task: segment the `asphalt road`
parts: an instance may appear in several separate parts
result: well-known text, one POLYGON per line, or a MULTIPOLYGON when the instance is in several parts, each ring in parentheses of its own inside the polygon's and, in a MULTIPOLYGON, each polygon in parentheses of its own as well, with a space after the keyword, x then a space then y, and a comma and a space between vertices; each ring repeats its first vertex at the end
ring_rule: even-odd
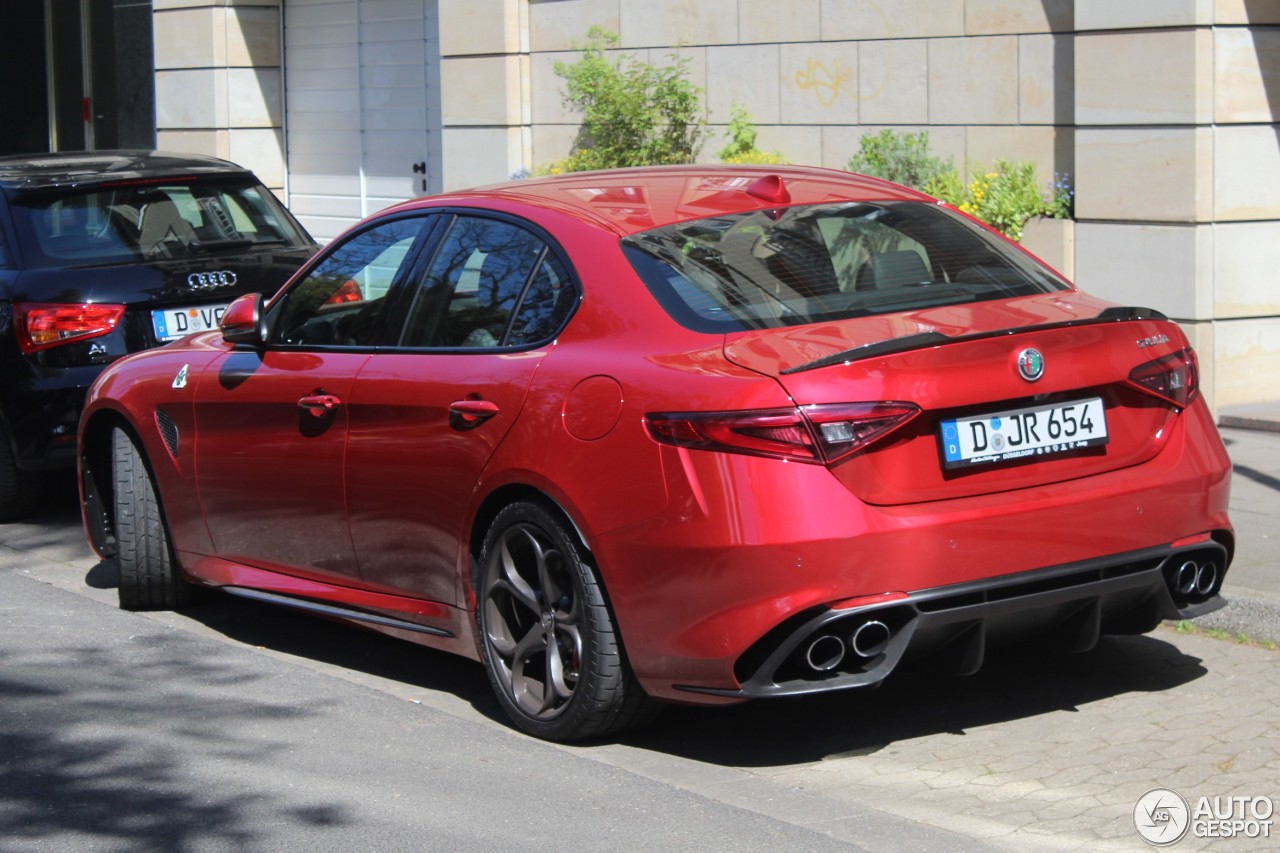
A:
MULTIPOLYGON (((975 677, 940 682, 903 673, 880 690, 715 709, 674 707, 653 727, 616 742, 566 747, 534 741, 506 727, 479 665, 360 630, 218 594, 183 613, 134 614, 116 610, 113 568, 94 559, 83 542, 73 504, 67 502, 42 516, 0 531, 0 850, 487 850, 1141 850, 1132 810, 1146 790, 1168 786, 1187 796, 1280 796, 1280 652, 1163 629, 1145 637, 1105 638, 1093 653, 1062 657, 1030 652, 999 657, 975 677)), ((1266 850, 1251 840, 1188 838, 1177 849, 1266 850)))
POLYGON ((832 834, 811 828, 812 814, 787 820, 788 801, 801 802, 793 786, 764 783, 747 773, 662 753, 645 774, 593 756, 591 748, 564 748, 532 740, 506 727, 479 665, 363 631, 219 594, 181 614, 131 614, 114 608, 111 568, 97 563, 78 539, 73 509, 63 507, 31 524, 9 526, 0 550, 0 850, 470 851, 695 850, 745 851, 887 849, 952 850, 970 843, 962 836, 869 808, 842 808, 848 830, 832 834), (748 808, 688 788, 687 782, 750 790, 771 808, 748 808))

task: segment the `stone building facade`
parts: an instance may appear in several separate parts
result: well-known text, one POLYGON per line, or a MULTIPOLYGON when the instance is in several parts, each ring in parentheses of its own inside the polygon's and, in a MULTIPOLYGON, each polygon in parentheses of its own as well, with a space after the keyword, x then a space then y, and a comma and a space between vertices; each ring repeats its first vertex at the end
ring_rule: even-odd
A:
POLYGON ((494 181, 568 154, 579 125, 563 105, 554 62, 569 59, 593 23, 619 34, 621 48, 658 63, 674 51, 688 60, 693 81, 703 89, 708 121, 707 159, 713 159, 733 105, 746 106, 760 131, 760 148, 779 151, 793 162, 845 168, 862 135, 885 127, 928 132, 933 150, 967 167, 1001 158, 1034 160, 1043 179, 1069 173, 1077 191, 1074 247, 1058 260, 1087 290, 1118 302, 1154 307, 1181 321, 1198 348, 1206 391, 1218 410, 1280 399, 1280 80, 1280 3, 1272 0, 437 0, 153 0, 158 146, 214 154, 246 163, 274 185, 317 236, 328 239, 358 217, 405 196, 494 181))

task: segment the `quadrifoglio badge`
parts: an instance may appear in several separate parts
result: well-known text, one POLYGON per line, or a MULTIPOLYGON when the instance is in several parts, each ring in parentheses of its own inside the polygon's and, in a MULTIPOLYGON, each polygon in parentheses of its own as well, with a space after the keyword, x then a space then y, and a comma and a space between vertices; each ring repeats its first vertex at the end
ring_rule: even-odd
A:
POLYGON ((1135 805, 1133 817, 1136 829, 1143 839, 1154 846, 1168 846, 1176 843, 1189 834, 1197 838, 1231 838, 1270 839, 1274 816, 1274 802, 1267 796, 1200 796, 1193 805, 1176 792, 1169 789, 1153 789, 1142 796, 1135 805))

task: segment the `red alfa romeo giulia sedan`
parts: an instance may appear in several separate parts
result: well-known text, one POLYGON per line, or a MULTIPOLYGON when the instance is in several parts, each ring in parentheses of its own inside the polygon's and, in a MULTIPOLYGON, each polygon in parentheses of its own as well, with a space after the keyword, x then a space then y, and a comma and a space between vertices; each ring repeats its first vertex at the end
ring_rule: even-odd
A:
POLYGON ((115 362, 90 390, 79 439, 85 522, 95 550, 118 561, 120 604, 131 609, 181 607, 199 585, 315 612, 483 661, 494 690, 517 727, 560 741, 615 733, 650 716, 659 702, 718 703, 874 685, 913 660, 959 675, 978 670, 991 644, 1040 638, 1060 650, 1089 650, 1103 633, 1138 633, 1215 609, 1234 543, 1227 512, 1230 463, 1198 388, 1197 359, 1181 329, 1156 311, 1093 299, 985 226, 921 194, 871 178, 816 168, 690 166, 602 172, 521 181, 407 202, 377 214, 328 245, 273 298, 240 297, 215 330, 115 362))

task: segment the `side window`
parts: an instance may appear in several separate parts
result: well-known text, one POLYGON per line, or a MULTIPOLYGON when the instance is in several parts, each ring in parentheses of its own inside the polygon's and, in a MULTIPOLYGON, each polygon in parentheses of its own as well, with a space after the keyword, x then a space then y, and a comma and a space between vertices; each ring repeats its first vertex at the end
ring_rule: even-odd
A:
MULTIPOLYGON (((546 247, 541 239, 523 228, 504 221, 470 216, 458 216, 440 245, 412 308, 402 344, 411 347, 443 347, 482 348, 502 345, 508 326, 535 269, 546 268, 541 263, 546 247)), ((522 343, 513 336, 511 343, 522 343)))
POLYGON ((286 294, 276 309, 272 324, 275 342, 286 345, 317 345, 366 346, 374 344, 378 320, 391 284, 423 227, 424 218, 415 217, 382 222, 351 237, 342 243, 327 250, 326 257, 286 294))
POLYGON ((547 253, 544 260, 537 270, 520 306, 506 343, 512 345, 530 344, 548 338, 558 330, 571 310, 575 301, 575 292, 565 268, 554 255, 547 253))

